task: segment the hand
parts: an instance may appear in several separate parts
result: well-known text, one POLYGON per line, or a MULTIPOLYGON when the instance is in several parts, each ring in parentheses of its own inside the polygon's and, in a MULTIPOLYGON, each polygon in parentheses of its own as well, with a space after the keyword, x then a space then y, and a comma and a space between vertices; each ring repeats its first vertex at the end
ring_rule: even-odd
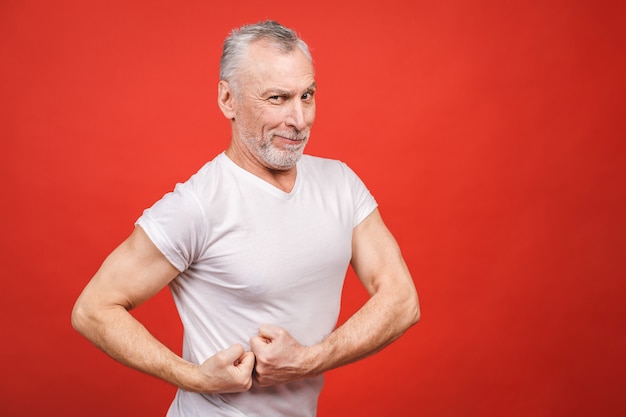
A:
POLYGON ((256 378, 261 386, 271 386, 289 382, 309 376, 310 372, 306 366, 306 358, 309 348, 300 344, 290 335, 288 331, 280 327, 269 325, 260 325, 258 336, 253 337, 250 341, 250 347, 256 358, 256 367, 255 365, 256 378))
POLYGON ((209 358, 204 362, 198 368, 202 376, 202 381, 197 391, 211 393, 228 393, 241 392, 249 390, 252 384, 252 373, 255 361, 254 354, 246 351, 240 344, 236 344, 217 353, 209 358))

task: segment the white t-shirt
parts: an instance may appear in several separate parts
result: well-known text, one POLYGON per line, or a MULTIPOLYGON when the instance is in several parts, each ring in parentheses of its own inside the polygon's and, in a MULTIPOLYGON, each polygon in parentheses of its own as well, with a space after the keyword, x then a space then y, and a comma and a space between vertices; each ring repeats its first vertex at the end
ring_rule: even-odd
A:
MULTIPOLYGON (((169 285, 184 327, 183 357, 193 363, 201 363, 217 352, 238 342, 248 349, 248 340, 257 334, 259 325, 265 323, 283 327, 302 344, 309 346, 318 343, 334 329, 339 313, 342 286, 350 259, 353 228, 366 218, 376 207, 376 202, 359 178, 342 162, 304 155, 298 163, 296 181, 291 193, 284 192, 238 166, 222 153, 144 212, 137 222, 166 257, 182 273, 169 285)), ((262 388, 255 384, 250 391, 236 394, 206 395, 179 390, 167 416, 314 416, 324 377, 320 376, 270 388, 262 388)))

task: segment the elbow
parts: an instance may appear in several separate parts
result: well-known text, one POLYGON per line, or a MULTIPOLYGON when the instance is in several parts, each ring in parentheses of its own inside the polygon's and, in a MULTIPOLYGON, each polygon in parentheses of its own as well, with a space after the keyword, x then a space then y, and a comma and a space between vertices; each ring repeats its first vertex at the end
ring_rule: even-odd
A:
POLYGON ((420 321, 421 317, 421 311, 418 305, 415 311, 411 325, 415 325, 416 324, 420 321))
POLYGON ((410 299, 408 302, 407 310, 408 328, 416 324, 420 321, 421 317, 421 311, 417 294, 415 290, 413 290, 410 299))
POLYGON ((406 288, 402 292, 403 296, 402 298, 402 302, 397 304, 402 307, 404 323, 407 329, 411 327, 419 322, 421 317, 421 312, 418 294, 414 286, 411 284, 410 288, 406 288))
POLYGON ((81 330, 84 325, 86 315, 82 307, 78 301, 74 306, 71 313, 71 325, 77 332, 82 333, 81 330))
POLYGON ((389 298, 392 314, 397 328, 402 334, 411 327, 419 322, 421 318, 421 312, 419 298, 415 288, 412 283, 409 285, 393 287, 393 295, 389 298))
POLYGON ((89 327, 89 323, 91 322, 91 315, 88 310, 84 303, 79 299, 75 304, 72 311, 71 316, 71 325, 76 331, 82 335, 85 335, 89 327))
POLYGON ((405 332, 420 321, 421 313, 419 301, 417 293, 414 288, 409 289, 405 288, 401 290, 394 290, 394 295, 389 298, 389 305, 392 318, 393 316, 394 327, 399 333, 399 335, 405 332))

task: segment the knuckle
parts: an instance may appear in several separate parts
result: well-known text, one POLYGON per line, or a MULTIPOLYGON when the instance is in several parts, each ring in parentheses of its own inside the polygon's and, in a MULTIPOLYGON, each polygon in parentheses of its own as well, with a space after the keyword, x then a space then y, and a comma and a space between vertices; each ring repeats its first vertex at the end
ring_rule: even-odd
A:
POLYGON ((225 355, 223 351, 219 351, 221 352, 217 352, 214 356, 214 359, 219 363, 225 362, 225 355))
POLYGON ((232 364, 228 357, 228 355, 222 351, 221 351, 217 353, 216 353, 214 357, 215 360, 217 365, 221 367, 224 367, 232 364))
POLYGON ((245 390, 249 390, 252 386, 252 378, 247 378, 246 382, 245 380, 244 388, 245 390))
POLYGON ((262 375, 258 375, 257 373, 256 379, 259 385, 262 386, 267 386, 267 379, 262 375))
POLYGON ((257 363, 254 370, 257 375, 257 377, 265 374, 265 368, 262 364, 257 362, 257 363))
POLYGON ((257 368, 259 365, 263 365, 267 363, 268 361, 267 353, 262 351, 255 353, 256 362, 257 368))

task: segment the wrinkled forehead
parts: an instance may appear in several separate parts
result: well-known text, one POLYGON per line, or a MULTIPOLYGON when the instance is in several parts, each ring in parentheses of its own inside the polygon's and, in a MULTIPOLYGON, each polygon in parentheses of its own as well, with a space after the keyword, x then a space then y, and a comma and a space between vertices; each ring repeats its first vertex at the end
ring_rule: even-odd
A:
POLYGON ((276 45, 266 41, 258 41, 251 44, 248 48, 241 67, 243 78, 240 82, 244 83, 275 83, 306 87, 314 83, 314 68, 312 62, 302 50, 296 46, 288 51, 276 45))

